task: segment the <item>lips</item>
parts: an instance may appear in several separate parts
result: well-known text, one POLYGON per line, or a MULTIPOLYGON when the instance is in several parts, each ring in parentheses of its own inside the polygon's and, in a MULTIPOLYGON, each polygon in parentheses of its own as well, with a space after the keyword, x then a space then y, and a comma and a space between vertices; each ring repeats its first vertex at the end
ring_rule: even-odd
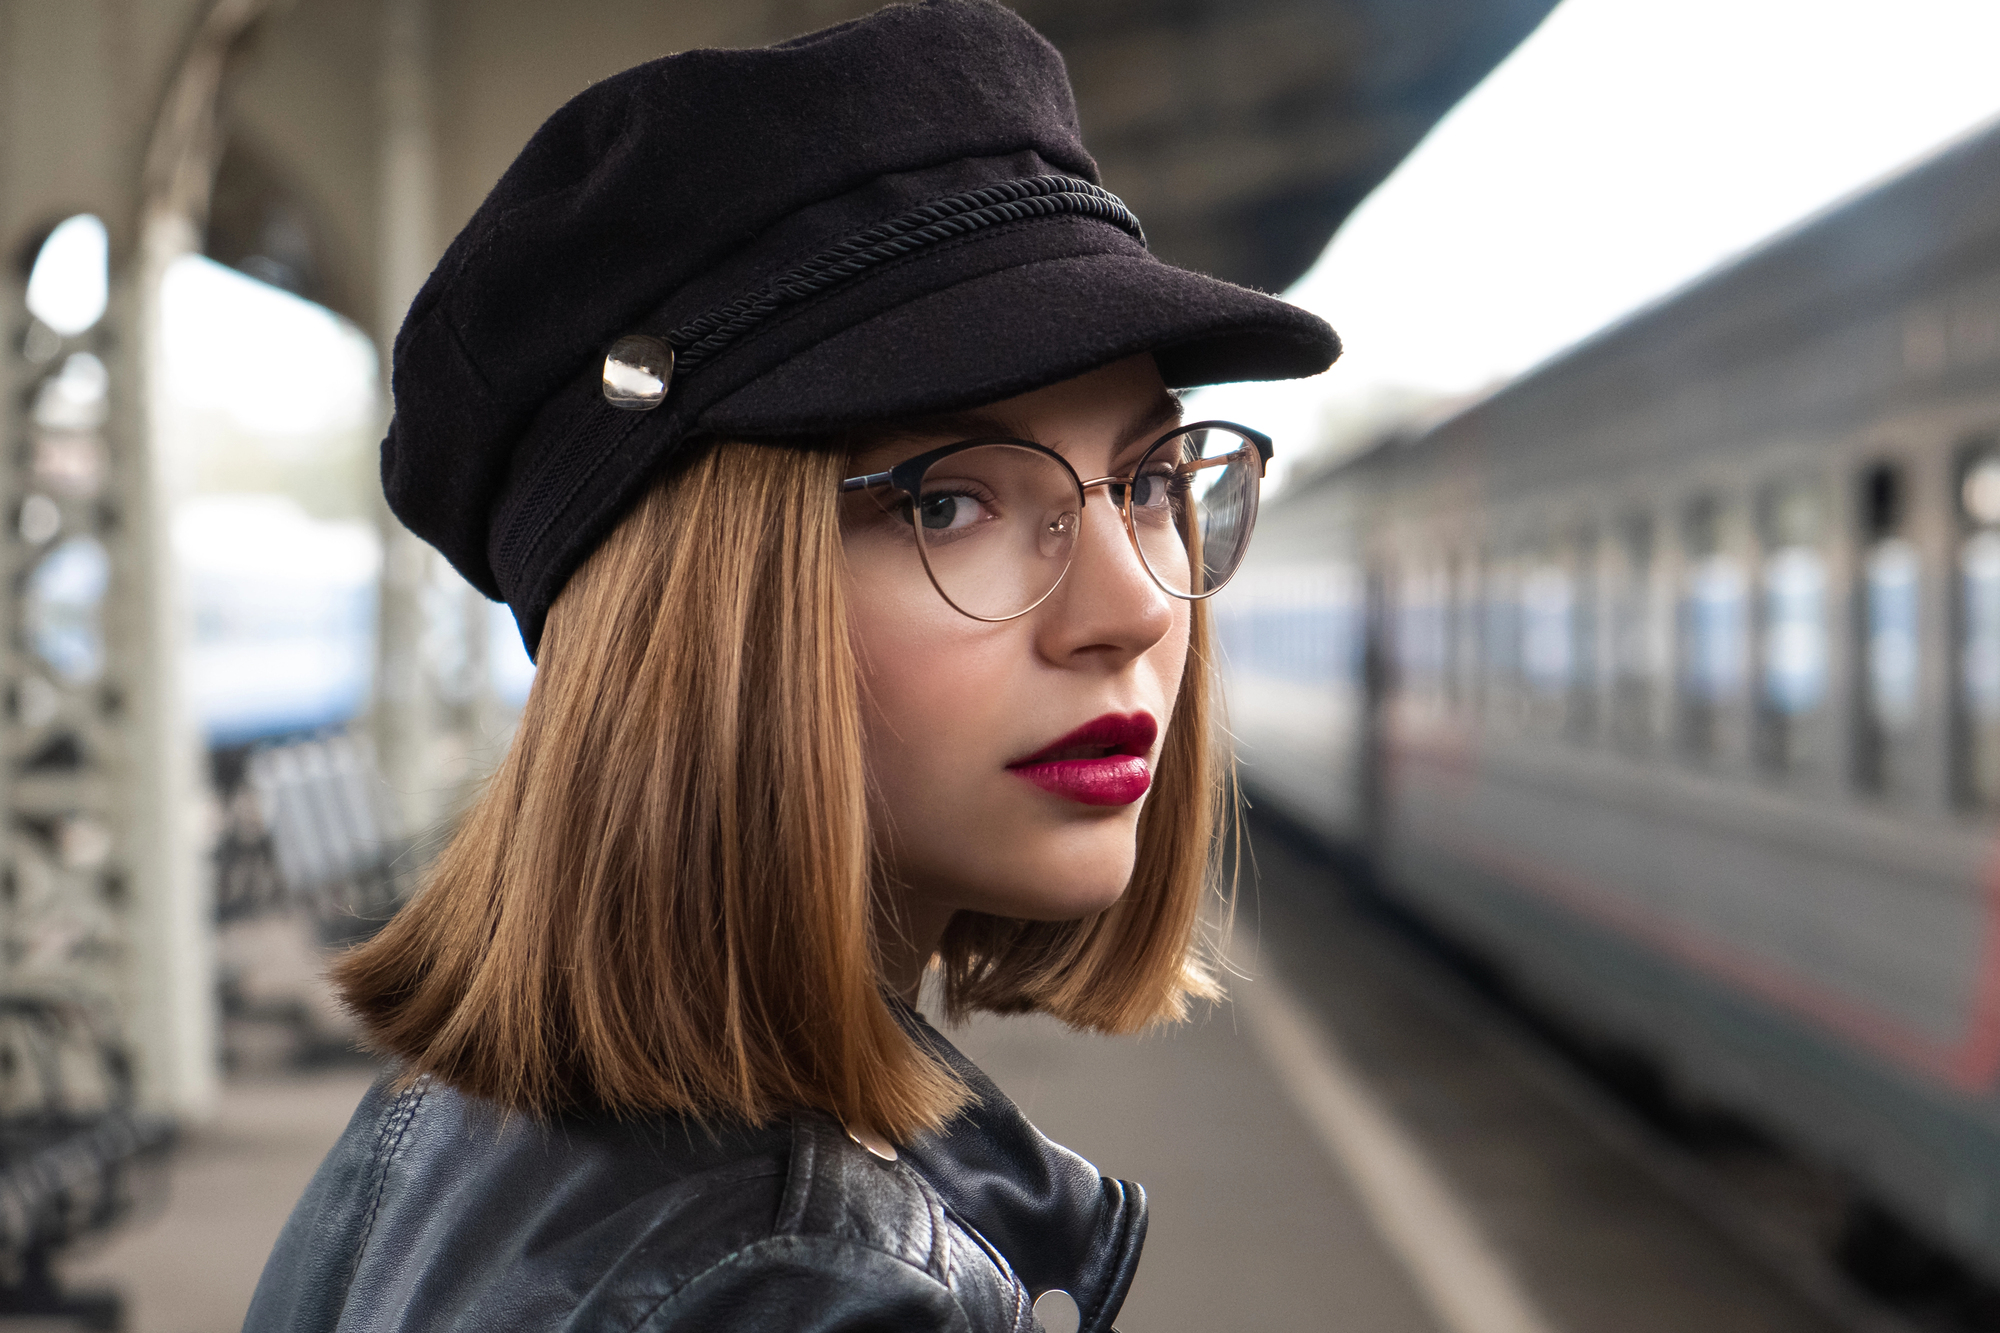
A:
POLYGON ((1049 793, 1086 805, 1126 806, 1140 799, 1151 785, 1148 758, 1157 734, 1157 725, 1149 713, 1140 712, 1132 714, 1108 714, 1098 717, 1030 755, 1007 765, 1008 770, 1049 793))

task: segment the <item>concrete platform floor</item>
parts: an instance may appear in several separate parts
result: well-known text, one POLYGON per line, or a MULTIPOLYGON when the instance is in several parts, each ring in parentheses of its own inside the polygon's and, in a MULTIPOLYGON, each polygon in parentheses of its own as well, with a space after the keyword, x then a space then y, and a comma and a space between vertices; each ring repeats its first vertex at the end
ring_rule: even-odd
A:
POLYGON ((171 1159, 164 1195, 96 1249, 73 1256, 63 1267, 67 1285, 116 1287, 126 1296, 126 1333, 229 1333, 239 1329, 265 1258, 292 1207, 373 1077, 369 1069, 354 1067, 227 1085, 213 1121, 186 1134, 171 1159))
MULTIPOLYGON (((1455 981, 1348 902, 1312 855, 1274 835, 1257 838, 1261 883, 1246 886, 1235 951, 1234 1001, 1177 1030, 1127 1040, 1075 1035, 1041 1019, 980 1020, 954 1035, 1043 1128, 1111 1173, 1144 1183, 1152 1204, 1152 1227, 1139 1277, 1119 1322, 1125 1333, 1326 1328, 1405 1333, 1827 1333, 1842 1325, 1681 1203, 1604 1134, 1574 1093, 1523 1067, 1517 1038, 1466 998, 1455 981)), ((127 1293, 129 1333, 225 1333, 238 1327, 270 1241, 368 1081, 364 1069, 231 1084, 215 1122, 191 1136, 171 1166, 171 1194, 154 1214, 66 1266, 72 1283, 117 1285, 127 1293)))

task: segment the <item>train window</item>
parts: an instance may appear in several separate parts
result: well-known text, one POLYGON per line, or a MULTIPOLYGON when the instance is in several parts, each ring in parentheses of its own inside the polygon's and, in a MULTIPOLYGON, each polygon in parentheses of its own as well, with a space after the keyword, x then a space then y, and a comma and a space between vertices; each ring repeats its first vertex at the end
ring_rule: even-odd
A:
POLYGON ((1298 637, 1302 646, 1296 657, 1295 678, 1310 684, 1334 680, 1357 688, 1361 685, 1365 650, 1366 610, 1363 579, 1357 566, 1343 562, 1318 569, 1307 582, 1302 601, 1309 610, 1298 637))
POLYGON ((1452 651, 1456 698, 1467 709, 1477 709, 1479 701, 1479 683, 1483 657, 1483 644, 1481 631, 1482 609, 1480 599, 1480 563, 1476 558, 1462 557, 1454 563, 1452 651))
POLYGON ((1877 543, 1869 553, 1866 572, 1868 610, 1866 667, 1868 674, 1868 699, 1871 716, 1888 731, 1906 732, 1914 725, 1917 710, 1919 581, 1916 548, 1906 539, 1896 536, 1877 543))
POLYGON ((1901 467, 1883 462, 1864 471, 1861 492, 1862 565, 1860 590, 1860 727, 1857 739, 1857 781, 1864 790, 1884 792, 1906 788, 1912 778, 1911 752, 1918 715, 1920 578, 1917 550, 1905 534, 1908 486, 1901 467))
POLYGON ((1342 563, 1317 570, 1302 582, 1295 596, 1290 661, 1293 679, 1310 684, 1331 680, 1360 686, 1364 653, 1366 612, 1363 582, 1359 570, 1351 564, 1342 563))
POLYGON ((2000 805, 2000 443, 1987 442, 1968 451, 1961 474, 1960 511, 1965 534, 1959 551, 1959 678, 1960 708, 1964 723, 1960 757, 1962 793, 1977 804, 2000 805))
POLYGON ((1599 687, 1598 544, 1594 531, 1579 531, 1574 540, 1575 589, 1573 598, 1572 669, 1570 674, 1567 731, 1573 739, 1587 740, 1597 728, 1599 687))
POLYGON ((1633 513, 1620 524, 1611 550, 1612 568, 1608 583, 1611 687, 1611 728, 1614 739, 1623 746, 1643 745, 1652 735, 1658 662, 1655 602, 1653 587, 1654 524, 1650 515, 1633 513))
POLYGON ((1489 555, 1484 563, 1481 582, 1481 641, 1484 652, 1483 697, 1486 710, 1491 714, 1507 706, 1505 701, 1511 699, 1518 674, 1519 654, 1517 583, 1516 571, 1512 562, 1498 555, 1489 555))
POLYGON ((1518 618, 1520 678, 1524 686, 1528 718, 1539 728, 1551 731, 1561 729, 1576 738, 1587 734, 1593 722, 1595 659, 1590 567, 1595 541, 1587 534, 1579 534, 1573 541, 1541 547, 1526 561, 1521 575, 1518 618))
POLYGON ((1343 564, 1247 569, 1217 601, 1217 630, 1231 672, 1314 686, 1358 683, 1361 640, 1360 581, 1352 565, 1343 564))
POLYGON ((1400 581, 1394 642, 1401 687, 1415 698, 1431 703, 1442 697, 1447 656, 1446 623, 1448 608, 1448 572, 1442 565, 1424 565, 1409 571, 1400 581))
POLYGON ((1462 556, 1456 564, 1452 586, 1452 673, 1458 682, 1458 702, 1469 711, 1477 711, 1480 706, 1480 672, 1486 661, 1486 639, 1484 635, 1484 607, 1480 601, 1480 561, 1477 556, 1462 556))
POLYGON ((1456 554, 1447 558, 1442 571, 1444 601, 1441 630, 1443 641, 1442 685, 1446 705, 1456 710, 1463 702, 1462 655, 1465 647, 1462 630, 1463 562, 1456 554))
POLYGON ((1566 696, 1571 684, 1574 655, 1574 588, 1571 572, 1556 553, 1544 552, 1530 561, 1522 581, 1520 618, 1522 678, 1537 700, 1561 700, 1566 696))
POLYGON ((1518 721, 1522 688, 1520 653, 1520 583, 1522 579, 1522 561, 1500 553, 1489 561, 1480 591, 1480 611, 1485 622, 1480 627, 1480 642, 1486 646, 1486 715, 1494 720, 1518 721))
POLYGON ((1686 563, 1681 610, 1681 729, 1684 746, 1695 754, 1709 754, 1717 748, 1721 716, 1740 697, 1744 678, 1746 589, 1740 562, 1724 547, 1722 505, 1712 496, 1695 500, 1684 513, 1683 534, 1686 563))
POLYGON ((1828 671, 1826 564, 1821 547, 1823 506, 1818 487, 1810 485, 1779 485, 1764 492, 1758 517, 1763 546, 1758 648, 1760 683, 1757 736, 1759 758, 1775 771, 1797 767, 1815 748, 1810 720, 1824 701, 1828 671))

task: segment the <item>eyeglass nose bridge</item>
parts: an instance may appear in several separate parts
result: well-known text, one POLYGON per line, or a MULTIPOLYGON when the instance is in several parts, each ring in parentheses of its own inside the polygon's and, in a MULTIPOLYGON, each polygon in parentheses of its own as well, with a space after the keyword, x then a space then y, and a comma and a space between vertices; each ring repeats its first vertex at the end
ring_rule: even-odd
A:
MULTIPOLYGON (((1078 481, 1079 491, 1083 498, 1083 508, 1087 509, 1090 490, 1105 488, 1107 500, 1118 514, 1121 527, 1127 537, 1134 559, 1149 581, 1171 596, 1173 592, 1151 567, 1140 545, 1137 532, 1133 525, 1129 500, 1131 484, 1137 476, 1136 472, 1078 481), (1119 486, 1126 487, 1123 497, 1111 489, 1119 486)), ((1069 562, 1048 595, 1061 585, 1074 563, 1075 548, 1073 544, 1069 562)), ((1081 540, 1082 511, 1078 516, 1077 542, 1081 540)))

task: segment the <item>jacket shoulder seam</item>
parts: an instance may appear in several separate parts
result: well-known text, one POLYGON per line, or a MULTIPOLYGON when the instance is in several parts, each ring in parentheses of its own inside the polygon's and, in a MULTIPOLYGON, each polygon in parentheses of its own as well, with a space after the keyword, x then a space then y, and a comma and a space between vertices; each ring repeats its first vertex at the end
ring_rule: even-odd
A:
POLYGON ((922 1215, 930 1228, 930 1238, 924 1254, 901 1253, 851 1237, 842 1238, 900 1259, 942 1281, 948 1273, 949 1245, 945 1235, 951 1225, 942 1201, 921 1174, 906 1162, 882 1163, 846 1137, 845 1130, 823 1117, 802 1114, 795 1119, 784 1199, 774 1223, 773 1234, 792 1234, 804 1237, 830 1234, 806 1226, 812 1198, 820 1191, 821 1176, 834 1164, 827 1159, 847 1154, 866 1158, 866 1166, 891 1171, 898 1182, 902 1208, 910 1215, 922 1215))

